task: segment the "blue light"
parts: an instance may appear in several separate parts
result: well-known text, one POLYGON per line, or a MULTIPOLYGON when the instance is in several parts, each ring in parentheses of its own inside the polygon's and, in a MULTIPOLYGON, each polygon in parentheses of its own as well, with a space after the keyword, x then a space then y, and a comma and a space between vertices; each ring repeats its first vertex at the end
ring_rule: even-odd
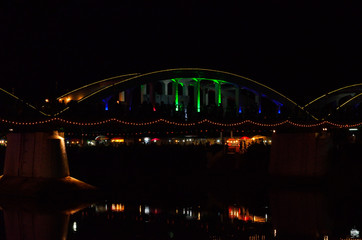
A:
POLYGON ((261 104, 259 107, 259 115, 261 112, 261 104))
POLYGON ((242 112, 242 109, 240 105, 239 107, 239 114, 243 113, 242 112))
POLYGON ((111 98, 111 96, 102 100, 104 102, 105 106, 105 111, 108 111, 109 110, 108 105, 108 103, 111 98))

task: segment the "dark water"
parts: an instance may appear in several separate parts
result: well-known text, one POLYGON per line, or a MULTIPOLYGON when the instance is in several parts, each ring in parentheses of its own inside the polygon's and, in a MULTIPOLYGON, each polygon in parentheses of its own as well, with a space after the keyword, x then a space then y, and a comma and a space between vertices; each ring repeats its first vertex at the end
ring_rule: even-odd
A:
POLYGON ((253 240, 274 239, 324 239, 347 239, 351 234, 351 229, 362 230, 362 202, 360 196, 362 189, 360 170, 352 164, 344 165, 350 167, 338 167, 339 173, 322 180, 273 179, 268 176, 266 167, 269 152, 259 150, 238 162, 224 160, 226 164, 207 167, 206 155, 202 150, 173 148, 166 152, 162 149, 138 149, 128 152, 123 149, 68 150, 71 175, 96 186, 103 190, 99 197, 75 204, 62 204, 49 199, 32 200, 20 199, 3 199, 0 195, 0 239, 13 240, 46 240, 66 239, 71 240, 108 239, 241 239, 253 240))
POLYGON ((344 239, 350 235, 352 229, 362 230, 362 206, 358 191, 342 191, 338 192, 318 187, 279 187, 269 188, 256 194, 257 191, 243 191, 243 185, 239 188, 235 188, 233 193, 229 193, 225 195, 209 192, 205 198, 195 201, 182 199, 173 202, 165 201, 161 199, 135 200, 128 196, 120 197, 116 199, 100 200, 77 207, 69 208, 60 208, 52 206, 51 202, 8 201, 2 204, 2 210, 0 214, 0 239, 77 239, 81 240, 98 239, 256 239, 344 239))

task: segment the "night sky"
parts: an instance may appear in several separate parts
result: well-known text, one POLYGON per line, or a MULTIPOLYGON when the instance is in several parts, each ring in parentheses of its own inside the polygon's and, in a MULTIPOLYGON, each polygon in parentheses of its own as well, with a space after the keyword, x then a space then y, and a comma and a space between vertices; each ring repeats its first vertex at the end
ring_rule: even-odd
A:
POLYGON ((362 8, 361 1, 297 1, 270 0, 239 3, 243 1, 220 1, 216 4, 206 1, 168 1, 168 3, 153 1, 124 1, 110 2, 89 0, 87 1, 43 1, 48 3, 39 4, 32 1, 5 1, 0 4, 0 53, 1 63, 0 67, 1 87, 10 91, 15 91, 15 95, 31 101, 57 96, 64 92, 88 83, 109 77, 134 72, 142 73, 169 68, 184 67, 199 67, 227 71, 248 77, 267 85, 302 104, 312 98, 341 86, 361 82, 362 8))

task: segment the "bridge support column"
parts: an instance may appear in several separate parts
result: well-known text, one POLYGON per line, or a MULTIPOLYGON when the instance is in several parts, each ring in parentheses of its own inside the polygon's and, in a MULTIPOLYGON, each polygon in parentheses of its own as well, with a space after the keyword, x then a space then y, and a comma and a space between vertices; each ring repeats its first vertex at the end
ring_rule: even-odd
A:
POLYGON ((153 107, 153 111, 157 110, 155 108, 156 104, 155 103, 155 96, 154 87, 154 83, 150 82, 152 83, 148 83, 149 91, 149 95, 150 103, 151 103, 153 107))
POLYGON ((189 83, 187 82, 182 83, 184 84, 183 87, 183 96, 188 97, 189 95, 188 86, 189 88, 189 83))
POLYGON ((201 112, 201 90, 200 88, 201 84, 200 86, 201 81, 200 79, 194 78, 195 82, 194 89, 194 94, 195 104, 197 112, 201 112))
POLYGON ((164 103, 166 104, 170 104, 170 102, 168 94, 168 84, 172 81, 170 80, 163 80, 162 83, 163 83, 163 87, 162 92, 163 96, 164 97, 160 98, 165 100, 164 103))
POLYGON ((127 91, 126 89, 126 99, 128 106, 128 110, 131 111, 132 109, 133 97, 132 93, 132 89, 128 89, 127 91))
POLYGON ((146 96, 147 92, 146 86, 148 85, 142 84, 140 87, 140 99, 141 105, 145 100, 145 94, 146 96))
POLYGON ((119 91, 118 100, 120 102, 125 102, 126 101, 125 92, 126 91, 121 91, 120 93, 119 91))
POLYGON ((108 111, 109 109, 109 101, 111 98, 111 96, 108 97, 104 99, 101 100, 104 102, 105 106, 105 111, 108 111))
POLYGON ((221 84, 218 80, 215 84, 215 102, 216 106, 221 106, 222 100, 221 95, 222 97, 221 92, 221 84))
POLYGON ((182 83, 184 84, 183 87, 183 96, 184 104, 184 108, 188 108, 187 107, 189 103, 189 89, 188 89, 190 84, 187 82, 182 83))
POLYGON ((240 96, 240 88, 237 86, 235 90, 235 100, 236 110, 236 114, 240 114, 241 112, 240 96))
POLYGON ((208 90, 210 90, 206 87, 204 87, 203 94, 203 102, 205 106, 208 106, 209 104, 208 99, 209 101, 208 96, 208 90))
POLYGON ((269 167, 269 171, 272 176, 281 177, 322 177, 327 173, 328 165, 328 158, 331 151, 333 142, 331 136, 326 133, 275 133, 272 138, 271 159, 269 167))
POLYGON ((257 107, 257 111, 259 115, 261 112, 261 95, 260 94, 256 94, 255 96, 255 100, 257 107))
POLYGON ((79 189, 93 189, 95 188, 85 183, 70 177, 69 169, 65 145, 64 138, 59 135, 57 131, 51 132, 19 133, 12 133, 7 136, 8 142, 5 159, 4 172, 0 179, 0 192, 5 194, 16 195, 35 195, 42 192, 46 192, 50 195, 52 191, 56 192, 60 189, 65 192, 70 189, 74 190, 79 189), (55 186, 60 188, 55 190, 55 186))
POLYGON ((163 85, 162 94, 166 96, 168 95, 168 83, 171 81, 167 80, 165 80, 163 81, 162 82, 163 85))
POLYGON ((57 131, 50 133, 36 132, 38 133, 17 133, 9 134, 4 167, 4 176, 23 177, 61 178, 69 176, 69 169, 65 146, 64 139, 59 135, 57 131))
POLYGON ((173 79, 173 91, 174 99, 175 107, 175 111, 179 111, 179 106, 180 108, 179 103, 179 86, 178 86, 179 84, 178 79, 173 79))

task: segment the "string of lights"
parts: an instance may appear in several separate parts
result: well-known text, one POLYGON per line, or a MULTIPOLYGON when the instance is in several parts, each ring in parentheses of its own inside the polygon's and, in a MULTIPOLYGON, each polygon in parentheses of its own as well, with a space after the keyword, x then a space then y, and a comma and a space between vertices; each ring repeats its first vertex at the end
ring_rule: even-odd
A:
POLYGON ((339 128, 350 128, 362 126, 362 122, 357 123, 353 124, 341 124, 328 121, 322 121, 317 123, 305 124, 297 123, 289 120, 285 120, 280 122, 274 123, 262 123, 250 120, 244 120, 240 122, 228 123, 223 123, 212 121, 208 119, 204 119, 196 122, 182 123, 168 120, 164 119, 158 119, 153 121, 143 122, 133 122, 112 118, 106 120, 94 122, 80 122, 67 120, 60 118, 52 118, 45 120, 39 121, 25 122, 13 121, 5 119, 0 119, 1 124, 6 124, 22 126, 35 126, 47 124, 52 123, 60 123, 69 125, 80 126, 98 126, 111 123, 113 122, 125 125, 134 126, 145 126, 159 124, 164 124, 176 126, 186 127, 190 127, 198 125, 207 124, 223 127, 235 127, 245 125, 247 124, 262 127, 276 127, 286 125, 290 125, 295 127, 308 128, 323 126, 327 125, 339 128))

